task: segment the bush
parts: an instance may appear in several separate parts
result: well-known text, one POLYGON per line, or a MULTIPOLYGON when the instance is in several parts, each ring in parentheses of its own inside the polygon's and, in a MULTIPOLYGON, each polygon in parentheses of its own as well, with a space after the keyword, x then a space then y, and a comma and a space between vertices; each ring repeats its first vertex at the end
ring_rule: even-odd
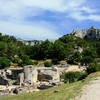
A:
POLYGON ((48 61, 46 61, 45 63, 44 61, 44 66, 47 67, 51 67, 52 65, 52 63, 48 61))
POLYGON ((87 68, 87 73, 89 74, 95 72, 100 71, 100 64, 91 63, 87 68))
POLYGON ((8 59, 4 57, 0 57, 0 69, 3 69, 7 67, 10 67, 10 63, 11 64, 9 59, 8 59))
POLYGON ((19 65, 19 66, 23 66, 21 67, 28 65, 34 65, 34 64, 31 60, 28 60, 24 62, 23 60, 19 65))
POLYGON ((24 67, 22 66, 29 65, 33 65, 34 63, 33 64, 32 59, 31 61, 27 55, 22 55, 21 57, 22 61, 20 65, 20 66, 24 67))
POLYGON ((38 61, 34 61, 34 65, 38 65, 38 61))
POLYGON ((87 72, 83 72, 80 74, 80 78, 77 80, 82 80, 86 78, 88 75, 88 73, 87 72))
POLYGON ((73 55, 72 53, 72 57, 71 55, 67 60, 67 63, 72 64, 78 65, 80 63, 81 57, 81 53, 77 51, 77 53, 76 51, 73 55))
POLYGON ((64 82, 66 83, 70 83, 80 80, 85 79, 85 78, 87 75, 87 73, 83 72, 85 73, 81 72, 68 72, 64 74, 64 82))
POLYGON ((21 59, 17 57, 15 58, 13 58, 13 62, 16 63, 20 64, 21 63, 21 59))
POLYGON ((55 64, 59 64, 59 63, 58 59, 52 59, 52 63, 55 64))

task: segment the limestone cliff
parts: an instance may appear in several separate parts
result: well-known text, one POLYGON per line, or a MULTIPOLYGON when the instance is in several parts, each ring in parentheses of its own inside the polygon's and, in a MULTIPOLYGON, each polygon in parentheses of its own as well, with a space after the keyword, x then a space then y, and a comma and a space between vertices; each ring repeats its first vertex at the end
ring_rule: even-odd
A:
POLYGON ((40 44, 44 41, 40 40, 26 40, 18 39, 18 41, 20 41, 26 45, 32 46, 38 44, 40 44))
POLYGON ((83 30, 74 30, 71 34, 78 37, 83 38, 96 39, 100 39, 100 29, 97 29, 96 26, 92 26, 91 28, 83 30))

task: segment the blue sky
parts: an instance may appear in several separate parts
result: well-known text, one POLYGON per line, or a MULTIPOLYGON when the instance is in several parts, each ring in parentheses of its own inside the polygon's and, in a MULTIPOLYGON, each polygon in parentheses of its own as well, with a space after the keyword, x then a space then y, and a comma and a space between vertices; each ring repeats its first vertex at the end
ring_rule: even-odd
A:
POLYGON ((0 0, 0 32, 2 32, 4 34, 12 35, 18 38, 26 39, 33 40, 31 39, 43 40, 47 39, 54 40, 64 35, 73 31, 73 29, 85 29, 90 27, 93 25, 97 26, 97 28, 100 28, 100 1, 98 0, 0 0))

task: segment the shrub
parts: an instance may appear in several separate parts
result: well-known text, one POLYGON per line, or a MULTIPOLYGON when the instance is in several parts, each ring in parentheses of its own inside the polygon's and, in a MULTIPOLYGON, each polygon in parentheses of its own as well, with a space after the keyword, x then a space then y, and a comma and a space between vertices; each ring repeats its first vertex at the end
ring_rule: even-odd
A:
POLYGON ((38 61, 34 61, 34 65, 38 65, 38 61))
POLYGON ((20 64, 21 63, 21 59, 17 57, 15 58, 13 58, 13 62, 16 63, 20 64))
POLYGON ((59 63, 58 59, 52 59, 52 63, 54 64, 58 64, 59 63))
POLYGON ((3 69, 7 67, 10 67, 10 63, 11 64, 9 59, 8 59, 4 57, 0 57, 0 69, 3 69))
POLYGON ((100 64, 91 63, 87 68, 87 73, 89 74, 95 72, 100 71, 100 64))
POLYGON ((45 61, 44 64, 45 67, 51 67, 52 65, 52 63, 48 61, 45 61))
POLYGON ((80 80, 85 79, 85 78, 87 75, 87 73, 83 72, 85 73, 81 72, 68 72, 64 74, 64 82, 66 83, 70 83, 80 80))
POLYGON ((67 60, 67 63, 72 64, 78 65, 80 63, 81 57, 81 53, 77 51, 77 53, 76 51, 73 55, 72 53, 72 57, 71 55, 67 60))
POLYGON ((82 80, 86 78, 88 75, 88 73, 86 72, 82 72, 80 75, 79 79, 77 80, 82 80))
POLYGON ((29 65, 33 65, 34 63, 33 64, 32 59, 31 61, 27 55, 22 55, 21 57, 22 61, 20 65, 20 66, 24 67, 22 66, 29 65))

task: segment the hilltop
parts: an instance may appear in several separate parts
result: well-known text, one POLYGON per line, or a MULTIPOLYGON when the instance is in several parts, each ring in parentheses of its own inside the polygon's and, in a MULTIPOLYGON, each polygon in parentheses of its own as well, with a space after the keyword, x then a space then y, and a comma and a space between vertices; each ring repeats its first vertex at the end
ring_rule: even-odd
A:
POLYGON ((100 29, 97 29, 96 26, 92 26, 91 28, 82 30, 74 30, 71 34, 78 37, 82 38, 95 39, 100 39, 100 29))

